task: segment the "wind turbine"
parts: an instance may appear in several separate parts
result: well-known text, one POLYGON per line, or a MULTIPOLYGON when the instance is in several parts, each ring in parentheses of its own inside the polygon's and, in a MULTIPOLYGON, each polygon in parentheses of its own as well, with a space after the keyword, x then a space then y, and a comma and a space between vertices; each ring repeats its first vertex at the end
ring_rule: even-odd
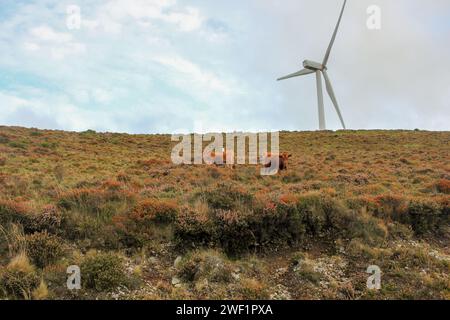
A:
POLYGON ((301 76, 310 74, 315 73, 316 75, 317 88, 318 104, 319 122, 319 126, 320 130, 326 130, 326 126, 325 117, 323 96, 322 85, 322 81, 321 72, 325 79, 326 89, 331 99, 342 124, 343 128, 346 129, 345 123, 342 116, 332 85, 327 73, 327 65, 329 58, 339 27, 344 11, 346 4, 347 0, 344 0, 342 8, 336 27, 322 63, 306 60, 303 63, 304 69, 300 71, 286 76, 278 79, 278 81, 301 76))

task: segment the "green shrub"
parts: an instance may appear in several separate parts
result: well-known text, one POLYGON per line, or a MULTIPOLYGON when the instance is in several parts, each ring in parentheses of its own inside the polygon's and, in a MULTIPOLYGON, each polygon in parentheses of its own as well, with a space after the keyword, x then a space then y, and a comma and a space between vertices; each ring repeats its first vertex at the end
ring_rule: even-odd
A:
POLYGON ((417 235, 423 235, 428 233, 435 234, 441 234, 449 224, 449 215, 446 211, 445 207, 436 202, 428 200, 414 200, 410 202, 407 211, 407 215, 403 215, 400 219, 401 222, 410 224, 417 235))
POLYGON ((74 209, 78 209, 88 213, 97 213, 111 210, 111 206, 119 202, 134 202, 134 196, 128 192, 120 190, 106 190, 99 188, 79 188, 70 191, 61 193, 58 198, 58 207, 68 210, 74 209))
POLYGON ((60 258, 61 258, 64 252, 64 246, 62 240, 58 236, 51 235, 44 231, 45 232, 36 233, 26 236, 27 250, 28 255, 36 266, 42 268, 46 266, 56 262, 60 258))
POLYGON ((122 258, 115 254, 111 253, 103 253, 91 252, 85 258, 80 267, 84 283, 89 288, 98 291, 105 291, 117 288, 117 287, 126 283, 126 276, 122 258))
POLYGON ((31 217, 30 210, 25 204, 12 201, 0 200, 0 224, 5 226, 10 223, 19 223, 25 226, 29 225, 31 221, 31 217))
POLYGON ((229 210, 216 210, 214 218, 215 235, 217 236, 216 242, 224 249, 227 254, 234 255, 243 253, 258 245, 257 239, 249 223, 249 217, 245 213, 229 210))
POLYGON ((347 222, 346 219, 348 211, 342 204, 328 196, 324 196, 319 193, 313 193, 302 196, 299 198, 298 209, 303 217, 303 220, 305 224, 306 232, 314 236, 324 236, 331 232, 340 233, 347 222))
POLYGON ((178 267, 178 275, 186 281, 195 282, 205 279, 211 282, 222 282, 226 283, 232 281, 232 265, 228 262, 224 256, 217 252, 212 250, 206 251, 198 251, 192 252, 185 256, 178 267))
POLYGON ((22 253, 11 260, 11 261, 6 267, 0 268, 0 294, 2 294, 4 298, 25 299, 31 299, 33 291, 40 285, 40 278, 24 253, 22 253))
POLYGON ((216 228, 213 221, 207 212, 201 212, 195 211, 189 208, 183 208, 178 216, 174 226, 174 236, 176 241, 179 246, 189 246, 193 243, 198 246, 208 246, 214 243, 216 236, 216 228))
POLYGON ((219 184, 217 187, 210 191, 207 191, 200 194, 206 201, 212 209, 231 210, 235 208, 240 205, 244 205, 251 206, 253 199, 252 195, 229 184, 219 184))

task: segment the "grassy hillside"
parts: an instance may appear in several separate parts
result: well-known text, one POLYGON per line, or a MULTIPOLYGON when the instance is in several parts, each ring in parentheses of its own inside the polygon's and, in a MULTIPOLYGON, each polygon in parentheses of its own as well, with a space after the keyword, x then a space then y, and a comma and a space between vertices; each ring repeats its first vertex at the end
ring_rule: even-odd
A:
POLYGON ((274 176, 262 177, 257 166, 238 166, 234 169, 214 166, 176 166, 171 163, 170 154, 174 144, 167 135, 133 135, 89 132, 77 133, 0 126, 0 297, 14 299, 32 298, 37 299, 67 298, 154 299, 214 298, 219 299, 358 299, 427 298, 450 299, 450 155, 450 132, 366 131, 281 133, 280 149, 293 154, 286 171, 274 176), (81 267, 82 290, 69 291, 66 287, 68 265, 77 265, 81 267), (378 291, 367 290, 368 265, 378 265, 382 271, 382 288, 378 291))

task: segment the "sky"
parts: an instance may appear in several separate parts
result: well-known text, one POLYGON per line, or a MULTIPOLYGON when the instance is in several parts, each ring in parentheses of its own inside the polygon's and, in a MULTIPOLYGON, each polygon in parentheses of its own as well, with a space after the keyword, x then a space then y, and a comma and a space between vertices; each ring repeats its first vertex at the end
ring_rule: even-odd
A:
MULTIPOLYGON (((318 130, 316 83, 314 74, 277 83, 276 78, 302 69, 302 60, 322 61, 336 23, 342 2, 338 0, 110 0, 35 0, 19 1, 0 0, 0 125, 8 125, 76 131, 91 129, 99 131, 138 133, 168 133, 290 130, 295 131, 318 130), (74 5, 80 8, 80 29, 68 27, 68 8, 74 5)), ((446 0, 349 0, 328 65, 328 71, 348 129, 417 129, 450 131, 450 2, 446 0), (377 5, 381 10, 381 30, 371 30, 366 25, 369 5, 377 5)), ((340 123, 329 98, 325 96, 327 127, 333 130, 340 130, 340 123)))

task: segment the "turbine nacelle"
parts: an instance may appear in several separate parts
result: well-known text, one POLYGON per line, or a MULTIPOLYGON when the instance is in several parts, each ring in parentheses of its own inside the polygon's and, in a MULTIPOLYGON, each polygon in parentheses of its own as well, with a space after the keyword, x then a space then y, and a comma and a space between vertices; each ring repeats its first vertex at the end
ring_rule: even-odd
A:
POLYGON ((304 62, 303 60, 303 67, 307 69, 315 71, 320 70, 320 71, 325 70, 327 68, 320 63, 309 60, 305 60, 304 62))

